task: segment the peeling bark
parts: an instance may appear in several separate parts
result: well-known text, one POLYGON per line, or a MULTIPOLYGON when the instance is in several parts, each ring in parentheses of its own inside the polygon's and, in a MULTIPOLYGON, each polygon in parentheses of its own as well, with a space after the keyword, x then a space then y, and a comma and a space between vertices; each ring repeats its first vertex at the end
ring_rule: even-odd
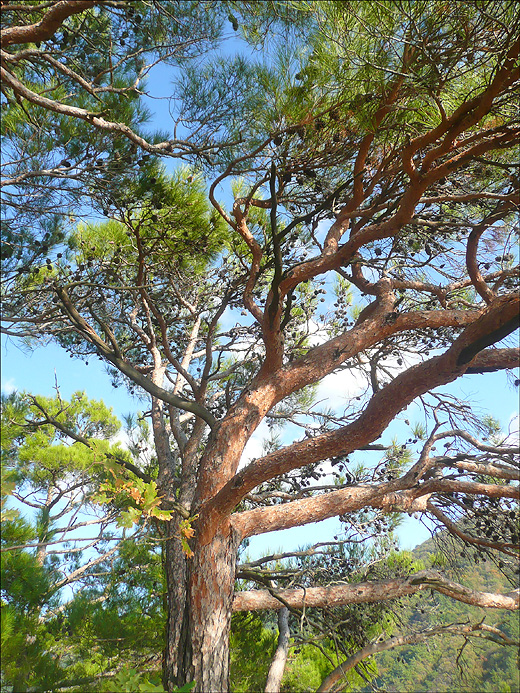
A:
POLYGON ((185 608, 188 603, 187 574, 187 559, 182 550, 179 539, 180 534, 179 520, 175 518, 167 525, 168 536, 165 542, 163 557, 166 585, 166 623, 165 646, 163 654, 163 685, 166 691, 172 690, 178 679, 178 653, 186 650, 186 657, 189 653, 189 641, 187 631, 183 628, 185 608))
MULTIPOLYGON (((303 589, 286 589, 276 592, 290 608, 331 607, 349 604, 370 603, 407 596, 424 589, 434 589, 456 600, 485 608, 498 608, 517 611, 520 607, 520 589, 506 594, 496 594, 476 591, 447 579, 441 574, 435 571, 425 570, 406 578, 355 584, 338 584, 325 587, 314 587, 303 589)), ((233 612, 252 610, 280 610, 284 604, 267 590, 235 592, 233 603, 233 612)))
POLYGON ((182 676, 178 677, 178 683, 195 680, 199 691, 228 691, 229 679, 229 638, 231 623, 232 605, 236 560, 239 538, 233 531, 216 536, 210 545, 194 547, 194 555, 189 564, 189 596, 186 609, 189 625, 191 660, 189 667, 184 652, 179 653, 184 657, 182 676))

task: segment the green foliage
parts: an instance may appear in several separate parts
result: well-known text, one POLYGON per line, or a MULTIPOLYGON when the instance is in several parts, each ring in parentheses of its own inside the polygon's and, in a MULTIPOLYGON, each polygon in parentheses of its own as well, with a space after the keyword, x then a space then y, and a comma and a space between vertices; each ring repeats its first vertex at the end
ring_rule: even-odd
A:
POLYGON ((498 442, 498 435, 501 431, 501 427, 500 423, 496 418, 491 415, 484 415, 482 422, 482 425, 488 438, 491 438, 492 442, 498 442))
POLYGON ((413 452, 405 445, 399 443, 398 439, 394 437, 391 442, 391 444, 385 452, 385 467, 391 472, 397 472, 409 464, 413 461, 413 452))
POLYGON ((233 693, 245 693, 249 691, 264 690, 268 669, 276 644, 276 635, 274 631, 265 627, 262 617, 254 612, 236 613, 232 619, 232 629, 230 639, 231 661, 231 681, 233 693))
MULTIPOLYGON (((252 693, 264 689, 271 660, 275 650, 277 637, 276 628, 276 619, 270 614, 243 613, 234 615, 232 620, 231 647, 231 680, 233 693, 252 693)), ((291 644, 281 687, 282 693, 299 693, 315 691, 325 677, 330 671, 336 655, 336 648, 334 642, 320 640, 316 644, 291 644)), ((347 680, 358 683, 363 680, 353 671, 347 680)), ((298 622, 296 618, 293 622, 293 634, 298 634, 298 622)))
MULTIPOLYGON (((305 645, 294 650, 294 654, 291 653, 283 680, 281 691, 288 693, 308 692, 315 691, 330 670, 330 659, 324 654, 322 650, 310 645, 305 645)), ((323 648, 329 657, 333 654, 333 648, 323 648)))
POLYGON ((57 660, 58 654, 54 638, 48 633, 47 629, 38 622, 38 618, 20 614, 14 607, 2 605, 2 672, 4 681, 11 683, 15 691, 24 690, 26 686, 36 686, 41 690, 50 690, 60 677, 60 668, 57 660))
MULTIPOLYGON (((59 397, 49 398, 44 397, 34 398, 24 393, 15 393, 3 399, 2 420, 2 470, 7 480, 20 486, 27 484, 52 494, 52 488, 57 494, 56 485, 58 478, 63 478, 69 473, 78 475, 89 474, 84 479, 85 491, 89 486, 89 481, 101 477, 110 466, 114 467, 113 455, 125 460, 125 454, 117 445, 112 446, 109 441, 119 430, 120 424, 110 409, 101 402, 88 399, 84 392, 75 392, 68 403, 59 397), (77 443, 69 434, 89 441, 89 446, 77 443), (49 421, 53 420, 64 429, 55 428, 49 421)), ((41 531, 49 520, 42 519, 41 531)), ((121 465, 114 465, 119 470, 121 465)))
MULTIPOLYGON (((8 603, 14 605, 18 609, 32 613, 42 606, 49 599, 52 583, 56 576, 51 569, 45 567, 40 564, 37 557, 20 549, 18 550, 6 551, 2 557, 1 570, 2 590, 8 603)), ((23 520, 18 519, 4 522, 2 528, 2 544, 4 548, 14 545, 23 545, 27 539, 21 538, 30 536, 27 531, 19 532, 21 522, 28 526, 23 520)))
MULTIPOLYGON (((227 225, 208 202, 203 179, 188 168, 179 168, 171 175, 167 175, 163 166, 154 161, 147 164, 145 169, 124 188, 118 188, 114 197, 106 199, 103 214, 113 216, 111 221, 99 224, 81 223, 67 241, 71 252, 67 259, 73 260, 76 268, 97 262, 107 263, 120 256, 129 268, 135 266, 139 253, 144 253, 156 274, 163 269, 175 267, 177 271, 200 273, 222 248, 227 236, 227 225)), ((130 274, 127 278, 129 282, 135 281, 130 274)))
MULTIPOLYGON (((115 690, 127 693, 164 693, 164 688, 160 682, 160 678, 156 677, 151 680, 145 675, 139 673, 134 669, 128 669, 123 671, 119 671, 101 690, 109 692, 115 690)), ((185 689, 187 693, 191 689, 185 689)), ((180 690, 174 693, 180 693, 180 690)))
MULTIPOLYGON (((182 3, 182 21, 168 21, 178 10, 177 4, 164 0, 158 13, 145 3, 132 3, 119 7, 110 7, 102 4, 82 13, 68 17, 47 41, 40 45, 32 44, 30 60, 10 64, 13 75, 37 93, 44 91, 47 98, 68 104, 73 93, 75 106, 114 122, 124 124, 154 142, 156 135, 146 132, 151 113, 140 97, 145 90, 148 60, 151 55, 176 69, 213 47, 220 38, 225 15, 221 17, 218 12, 202 12, 192 3, 182 3), (76 79, 77 74, 92 87, 84 90, 76 79), (58 69, 63 60, 69 70, 58 69), (51 57, 59 55, 58 67, 51 57)), ((72 118, 58 110, 52 112, 37 104, 31 104, 30 112, 16 99, 8 95, 2 103, 2 126, 3 144, 16 163, 11 168, 12 178, 22 175, 30 188, 32 172, 59 170, 58 177, 42 176, 47 185, 33 187, 32 203, 27 205, 22 213, 9 219, 4 268, 11 269, 21 261, 28 269, 36 258, 44 259, 50 250, 63 239, 63 227, 67 217, 77 215, 78 203, 85 191, 84 175, 89 176, 88 189, 102 207, 105 197, 119 197, 122 191, 131 189, 140 170, 138 150, 129 138, 94 128, 89 120, 72 118), (81 181, 68 174, 80 171, 81 181), (35 210, 39 211, 39 220, 32 215, 35 210)), ((28 11, 9 11, 7 7, 3 19, 7 26, 28 20, 28 11)), ((18 193, 16 184, 6 194, 6 203, 11 204, 18 193)), ((35 23, 41 21, 41 13, 33 13, 35 23)))
MULTIPOLYGON (((55 679, 57 667, 52 651, 54 640, 38 617, 43 607, 53 609, 58 603, 53 587, 60 576, 51 563, 41 561, 37 555, 20 548, 15 550, 9 550, 2 553, 0 572, 0 583, 2 587, 1 629, 2 649, 2 671, 5 678, 18 684, 22 683, 41 682, 42 686, 50 686, 55 679)), ((3 550, 11 546, 21 546, 38 538, 35 526, 20 516, 13 519, 2 518, 1 545, 3 550)))
POLYGON ((411 428, 411 432, 414 437, 419 440, 424 440, 426 437, 426 428, 424 424, 419 422, 417 422, 413 424, 411 428))
POLYGON ((147 482, 139 478, 130 480, 123 480, 114 473, 114 480, 100 484, 99 489, 93 496, 94 502, 101 504, 112 504, 120 508, 129 508, 121 511, 118 521, 120 526, 129 528, 143 517, 148 518, 155 518, 159 520, 171 520, 172 511, 160 509, 162 499, 157 494, 157 484, 154 480, 147 482))
MULTIPOLYGON (((112 367, 124 363, 146 379, 158 363, 181 396, 183 386, 220 420, 254 378, 267 344, 283 369, 297 358, 312 379, 313 326, 325 325, 330 337, 341 334, 363 310, 356 302, 365 284, 354 275, 362 267, 369 283, 383 276, 405 279, 393 305, 404 313, 429 308, 469 310, 479 298, 460 273, 461 241, 514 192, 504 176, 515 156, 504 133, 512 132, 517 110, 505 87, 484 117, 456 141, 449 133, 463 133, 466 114, 438 137, 452 113, 473 102, 495 76, 516 22, 513 3, 282 1, 165 2, 102 3, 66 19, 48 40, 5 53, 5 68, 29 90, 55 102, 49 109, 6 85, 2 103, 2 136, 9 155, 2 263, 8 278, 5 293, 12 334, 55 340, 72 355, 86 358, 107 353, 93 345, 93 328, 107 343, 113 386, 142 387, 112 367), (146 76, 159 63, 170 68, 171 88, 169 130, 150 133, 146 76), (241 212, 219 212, 209 203, 204 174, 237 197, 255 196, 253 206, 240 202, 263 259, 251 268, 252 242, 234 235, 241 212), (280 282, 296 278, 281 308, 281 327, 270 343, 258 315, 280 289, 280 282), (349 203, 349 236, 324 246, 321 222, 336 220, 349 203), (224 329, 217 321, 240 307, 250 291, 259 311, 236 328, 224 329), (413 202, 415 168, 432 180, 413 202), (437 271, 446 283, 433 292, 427 284, 437 271), (325 266, 340 276, 333 282, 315 275, 325 266), (274 185, 277 192, 272 215, 264 204, 274 185), (186 161, 172 173, 158 159, 186 161), (71 105, 86 111, 80 119, 65 113, 71 105), (411 199, 415 207, 406 226, 401 221, 411 199), (312 277, 296 285, 300 271, 310 267, 312 277), (487 157, 476 156, 471 144, 479 142, 487 157), (338 310, 326 310, 331 292, 338 310), (409 144, 425 135, 425 147, 409 144), (434 179, 443 166, 454 171, 434 179)), ((109 409, 77 392, 71 400, 15 396, 5 401, 1 505, 11 504, 15 492, 31 509, 25 518, 14 506, 2 510, 3 541, 9 550, 3 562, 5 676, 10 684, 52 690, 72 676, 83 689, 160 690, 158 653, 163 649, 162 524, 173 512, 162 508, 155 458, 142 463, 138 444, 124 451, 109 441, 120 427, 109 409), (86 552, 69 543, 66 534, 83 514, 101 527, 86 552), (61 589, 71 581, 72 596, 61 589)), ((339 654, 343 655, 396 628, 398 607, 413 627, 423 624, 421 609, 383 602, 307 613, 294 637, 304 644, 291 654, 283 690, 314 690, 339 654)), ((409 555, 391 550, 399 516, 369 509, 340 518, 355 529, 357 545, 299 563, 305 585, 407 576, 419 568, 409 555)), ((272 621, 250 616, 233 620, 233 661, 237 690, 261 689, 275 640, 272 621)), ((402 367, 401 351, 421 356, 454 342, 454 329, 391 334, 356 355, 375 393, 387 385, 394 369, 378 362, 391 355, 402 367)), ((356 420, 354 400, 340 417, 329 409, 312 411, 318 387, 301 382, 298 389, 276 405, 268 422, 304 425, 307 438, 356 420)), ((182 477, 192 440, 200 455, 207 439, 193 419, 170 412, 170 432, 177 445, 163 470, 182 477)), ((244 507, 278 502, 280 489, 304 498, 321 473, 313 466, 258 486, 260 500, 243 499, 244 507)), ((425 648, 406 652, 411 671, 428 687, 449 685, 436 652, 429 663, 425 648)), ((496 267, 512 268, 509 234, 515 219, 506 213, 491 223, 495 238, 479 250, 479 261, 502 244, 496 267)), ((393 481, 414 460, 408 447, 393 440, 376 481, 393 481)), ((47 2, 32 10, 23 5, 3 8, 7 25, 39 22, 47 2)), ((339 485, 365 483, 369 467, 346 468, 349 460, 337 457, 339 485)), ((194 516, 180 521, 179 550, 190 556, 194 516)), ((481 685, 505 690, 513 684, 492 671, 481 685)), ((514 277, 493 273, 496 291, 506 291, 514 277)), ((414 444, 428 436, 425 424, 413 426, 414 444)), ((493 441, 499 433, 493 420, 480 423, 493 441)), ((264 452, 276 450, 282 441, 273 434, 264 452)), ((466 614, 441 602, 444 615, 466 614)), ((430 563, 449 568, 442 553, 430 563)), ((401 689, 411 684, 408 676, 398 674, 401 689)), ((142 425, 135 438, 145 442, 148 433, 142 425)), ((393 310, 383 324, 394 324, 399 314, 393 310)), ((338 368, 357 367, 353 358, 338 368)))

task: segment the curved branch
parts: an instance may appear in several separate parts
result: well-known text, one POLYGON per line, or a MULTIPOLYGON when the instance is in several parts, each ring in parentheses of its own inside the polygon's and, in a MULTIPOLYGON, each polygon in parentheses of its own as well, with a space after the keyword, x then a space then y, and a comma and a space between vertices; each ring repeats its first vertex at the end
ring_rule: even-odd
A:
POLYGON ((312 348, 302 357, 286 365, 276 377, 279 382, 282 374, 288 380, 291 389, 283 394, 286 396, 306 385, 319 380, 330 373, 344 362, 350 359, 361 351, 365 351, 385 338, 401 332, 426 328, 453 327, 459 328, 466 327, 477 320, 482 313, 477 310, 449 310, 415 311, 398 314, 396 320, 386 321, 387 310, 386 301, 377 306, 378 310, 373 312, 369 320, 363 320, 349 330, 325 343, 312 348), (375 328, 373 321, 378 319, 382 322, 375 328))
POLYGON ((457 493, 461 493, 467 495, 483 495, 492 498, 508 498, 520 500, 520 490, 518 486, 514 485, 490 483, 483 483, 454 479, 444 478, 435 478, 431 479, 416 487, 416 494, 422 496, 425 494, 440 493, 444 494, 457 493))
POLYGON ((204 407, 196 402, 192 402, 172 393, 157 385, 142 374, 135 368, 114 353, 77 311, 63 287, 57 286, 55 288, 57 294, 64 306, 71 321, 89 342, 95 346, 100 353, 120 371, 138 385, 155 397, 182 410, 190 412, 204 420, 213 429, 216 425, 216 421, 212 414, 204 407))
POLYGON ((493 635, 493 642, 498 642, 503 645, 518 646, 518 642, 512 640, 498 629, 482 623, 475 624, 452 624, 445 626, 435 626, 424 631, 402 636, 394 636, 382 642, 371 643, 358 651, 343 662, 330 673, 322 682, 316 693, 327 693, 353 668, 363 660, 375 654, 393 649, 400 646, 416 644, 436 635, 450 635, 470 637, 487 637, 482 633, 489 633, 493 635), (496 639, 497 635, 502 641, 496 639))
POLYGON ((519 50, 519 41, 515 41, 508 52, 504 62, 496 72, 492 81, 486 89, 469 100, 462 103, 449 118, 441 123, 431 131, 412 140, 407 148, 412 154, 419 150, 424 149, 443 138, 441 143, 436 147, 432 148, 424 158, 421 169, 423 173, 429 169, 433 162, 449 151, 455 139, 461 132, 469 130, 472 126, 481 120, 491 107, 495 98, 505 89, 517 79, 515 63, 519 50))
MULTIPOLYGON (((461 355, 468 351, 473 344, 487 340, 491 332, 494 336, 513 319, 518 320, 518 296, 505 296, 498 299, 472 324, 468 326, 445 353, 412 367, 399 375, 385 387, 374 394, 361 415, 351 424, 283 448, 253 462, 236 474, 206 505, 204 510, 208 518, 225 518, 246 494, 263 482, 302 466, 340 454, 347 454, 378 438, 397 414, 407 406, 418 396, 438 386, 448 384, 464 374, 466 360, 461 362, 461 355)), ((509 367, 517 365, 513 360, 509 367)))
MULTIPOLYGON (((482 462, 475 462, 464 459, 450 461, 448 458, 448 466, 452 468, 465 472, 471 472, 477 474, 489 476, 499 479, 513 481, 520 481, 520 471, 511 466, 509 467, 502 465, 496 465, 492 463, 482 462)), ((514 452, 518 453, 518 449, 514 452)))
POLYGON ((29 89, 12 74, 2 67, 0 71, 2 81, 12 89, 14 93, 30 102, 47 110, 63 115, 78 118, 88 122, 98 129, 119 135, 123 135, 148 152, 164 154, 168 152, 171 156, 172 141, 163 142, 153 145, 138 135, 128 126, 123 123, 107 121, 100 115, 75 106, 70 106, 44 97, 29 89))
POLYGON ((445 514, 430 502, 427 502, 427 511, 436 517, 446 528, 450 533, 458 537, 465 542, 477 546, 483 546, 497 550, 507 554, 511 556, 518 557, 518 553, 507 549, 501 544, 497 542, 492 542, 481 539, 477 539, 462 531, 445 514))
POLYGON ((78 14, 97 5, 101 4, 100 0, 62 0, 54 5, 44 16, 39 22, 31 25, 10 27, 1 30, 1 42, 4 47, 8 45, 26 43, 30 42, 35 43, 51 38, 61 25, 65 19, 72 15, 78 14))
MULTIPOLYGON (((40 422, 34 422, 41 425, 49 424, 69 437, 79 443, 92 450, 92 445, 88 439, 76 433, 72 430, 50 415, 41 404, 35 396, 29 396, 35 406, 45 415, 45 420, 40 422)), ((105 455, 116 462, 116 463, 147 483, 151 482, 151 477, 142 471, 132 463, 125 460, 110 452, 106 452, 105 455)))
POLYGON ((503 323, 496 326, 496 328, 479 336, 460 352, 457 361, 457 365, 463 365, 473 360, 476 355, 486 347, 500 341, 517 329, 520 325, 520 313, 516 312, 510 319, 503 323))
MULTIPOLYGON (((450 437, 459 437, 470 443, 475 448, 483 452, 494 453, 498 455, 513 455, 518 453, 518 447, 503 445, 489 445, 480 441, 467 432, 461 429, 454 429, 434 435, 433 442, 450 437)), ((518 350, 510 350, 516 352, 518 350)))
POLYGON ((243 538, 271 531, 290 528, 357 511, 365 507, 380 508, 388 512, 425 512, 428 498, 434 493, 462 493, 466 495, 483 495, 493 498, 505 498, 520 499, 519 487, 500 484, 486 484, 447 479, 435 479, 419 484, 408 474, 396 481, 382 483, 376 486, 368 485, 353 486, 317 496, 293 501, 280 505, 259 508, 231 515, 231 522, 235 530, 241 533, 243 538))
MULTIPOLYGON (((469 276, 475 289, 485 302, 489 304, 496 298, 496 294, 486 283, 480 271, 477 261, 477 253, 479 240, 483 233, 494 223, 502 217, 505 210, 501 205, 499 210, 486 219, 472 230, 468 239, 466 251, 466 263, 469 276)), ((514 207, 511 203, 508 207, 514 207)))
POLYGON ((91 568, 103 562, 116 553, 125 537, 122 538, 114 547, 97 558, 93 559, 71 573, 60 581, 53 585, 53 591, 56 592, 64 586, 73 582, 91 568))
POLYGON ((478 606, 484 608, 501 608, 513 611, 520 609, 520 588, 505 594, 491 593, 474 590, 453 581, 435 571, 424 571, 411 576, 410 581, 411 585, 420 585, 422 588, 427 587, 439 592, 454 599, 474 606, 478 606))
MULTIPOLYGON (((520 590, 516 589, 506 594, 489 593, 473 590, 450 580, 437 571, 424 570, 405 578, 399 578, 381 581, 352 584, 339 584, 322 587, 313 587, 302 589, 286 589, 275 592, 292 608, 332 607, 350 604, 371 603, 407 596, 424 589, 434 589, 458 601, 486 608, 500 608, 514 611, 520 609, 520 590)), ((267 590, 254 590, 234 593, 233 611, 280 610, 284 604, 267 590)))
POLYGON ((313 497, 292 501, 281 505, 262 507, 232 515, 231 522, 234 528, 241 533, 243 538, 271 531, 286 529, 357 511, 365 507, 382 508, 390 512, 424 512, 426 499, 417 496, 423 495, 428 498, 429 489, 420 494, 413 490, 402 491, 398 489, 406 483, 402 479, 395 482, 389 482, 375 486, 366 485, 354 486, 313 497))
POLYGON ((260 270, 260 265, 262 257, 262 250, 247 225, 246 216, 242 211, 237 200, 233 205, 233 214, 236 220, 236 224, 229 223, 234 226, 251 251, 252 257, 251 265, 247 282, 244 290, 243 297, 244 305, 260 324, 262 320, 262 312, 254 300, 252 294, 256 281, 257 276, 260 270))

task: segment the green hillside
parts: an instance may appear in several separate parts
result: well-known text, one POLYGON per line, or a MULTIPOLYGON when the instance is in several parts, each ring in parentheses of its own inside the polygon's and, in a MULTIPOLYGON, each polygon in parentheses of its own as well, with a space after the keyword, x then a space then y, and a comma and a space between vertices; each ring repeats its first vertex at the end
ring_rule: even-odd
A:
MULTIPOLYGON (((375 658, 379 675, 374 682, 380 690, 390 693, 417 693, 421 692, 454 693, 461 691, 472 693, 512 693, 520 690, 519 663, 517 648, 510 646, 501 646, 498 642, 479 638, 466 639, 459 636, 430 637, 426 642, 410 646, 403 646, 380 654, 375 658)), ((404 601, 401 612, 402 626, 398 632, 420 631, 438 624, 461 623, 469 622, 475 625, 485 618, 484 623, 498 628, 511 638, 518 641, 520 621, 519 614, 498 610, 491 612, 456 601, 439 594, 432 595, 428 593, 420 602, 404 601)), ((491 561, 475 563, 471 556, 459 556, 455 565, 443 567, 454 579, 476 590, 494 592, 507 592, 514 588, 491 561)), ((413 552, 414 558, 423 561, 426 567, 438 567, 441 557, 438 546, 432 539, 415 548, 413 552)), ((367 687, 359 690, 364 692, 374 690, 367 687)))

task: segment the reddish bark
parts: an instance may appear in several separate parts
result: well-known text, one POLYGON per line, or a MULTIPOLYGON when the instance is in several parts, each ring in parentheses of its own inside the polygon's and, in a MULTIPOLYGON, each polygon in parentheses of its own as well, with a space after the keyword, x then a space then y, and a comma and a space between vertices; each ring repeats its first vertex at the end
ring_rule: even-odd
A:
POLYGON ((163 563, 165 573, 166 591, 165 605, 166 615, 166 629, 165 646, 163 654, 163 685, 167 691, 172 689, 178 679, 179 669, 178 663, 180 651, 187 651, 189 647, 189 635, 183 627, 184 621, 184 613, 188 602, 187 579, 187 559, 180 547, 179 537, 180 533, 179 522, 180 518, 174 518, 168 525, 168 537, 164 544, 163 563))
POLYGON ((203 546, 195 542, 193 558, 189 561, 189 590, 183 616, 183 628, 189 637, 185 643, 181 641, 178 656, 178 683, 195 680, 199 691, 228 691, 229 681, 229 638, 231 623, 233 592, 235 580, 236 557, 240 538, 233 530, 226 533, 216 535, 211 543, 203 546))
MULTIPOLYGON (((301 466, 339 454, 346 454, 367 444, 378 438, 395 416, 419 395, 437 386, 451 382, 465 372, 467 364, 458 365, 457 361, 463 353, 480 339, 489 335, 518 316, 518 298, 513 296, 499 298, 474 323, 470 324, 444 354, 413 367, 398 376, 386 387, 374 395, 362 414, 352 424, 284 448, 252 463, 240 472, 216 495, 204 506, 205 530, 210 525, 215 527, 219 518, 224 518, 247 493, 262 482, 301 466)), ((377 323, 371 326, 374 331, 379 327, 377 323)), ((235 526, 239 526, 239 520, 234 518, 235 526)), ((283 511, 288 512, 286 505, 283 511)), ((516 364, 512 361, 510 367, 516 364)))
POLYGON ((31 25, 8 27, 1 30, 1 40, 4 47, 8 45, 26 43, 31 42, 36 43, 51 38, 61 25, 66 18, 72 15, 78 14, 99 4, 99 0, 61 0, 48 10, 40 21, 31 25))

